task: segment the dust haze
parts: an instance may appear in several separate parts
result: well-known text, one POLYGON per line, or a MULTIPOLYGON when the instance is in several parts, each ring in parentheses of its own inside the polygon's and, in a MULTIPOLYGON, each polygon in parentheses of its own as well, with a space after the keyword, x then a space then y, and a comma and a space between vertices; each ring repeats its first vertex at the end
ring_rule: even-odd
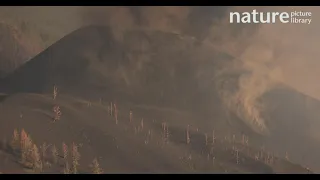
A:
MULTIPOLYGON (((317 59, 320 51, 316 49, 320 46, 320 39, 318 34, 320 25, 318 21, 320 17, 318 7, 171 7, 164 7, 32 7, 1 7, 1 16, 8 18, 14 12, 18 18, 37 26, 35 31, 47 34, 47 42, 41 47, 44 49, 70 32, 84 26, 93 24, 110 26, 116 39, 121 42, 126 31, 137 29, 163 31, 191 37, 202 43, 204 48, 212 50, 204 53, 222 53, 232 57, 227 60, 221 59, 218 67, 211 70, 206 68, 207 59, 200 57, 198 61, 192 61, 195 65, 194 76, 200 84, 213 87, 207 88, 218 93, 220 99, 228 113, 235 114, 257 132, 264 134, 271 134, 268 125, 272 120, 263 114, 268 108, 264 102, 263 96, 270 91, 285 86, 291 87, 300 92, 313 98, 320 100, 320 86, 318 82, 320 63, 317 59), (310 25, 300 24, 261 24, 257 25, 229 24, 229 11, 250 11, 254 9, 261 11, 287 11, 305 11, 312 12, 312 21, 310 25), (48 24, 50 28, 43 28, 48 24)), ((314 138, 319 138, 317 131, 320 126, 320 122, 315 121, 310 126, 310 135, 314 138)), ((210 57, 211 54, 201 54, 205 57, 210 57)), ((137 59, 136 64, 144 64, 137 59)), ((169 69, 171 64, 167 64, 169 69)))
POLYGON ((317 37, 315 33, 319 31, 317 7, 192 7, 174 7, 167 6, 163 7, 48 7, 3 7, 2 16, 7 17, 15 12, 19 19, 23 19, 29 22, 41 25, 47 23, 54 27, 48 32, 56 41, 67 33, 85 25, 97 24, 111 26, 115 36, 120 42, 123 32, 132 29, 150 29, 188 35, 199 39, 211 48, 230 55, 235 59, 227 63, 213 75, 212 79, 199 79, 199 81, 210 81, 218 78, 216 85, 226 106, 247 122, 266 131, 265 119, 260 115, 264 108, 263 103, 259 101, 263 94, 281 84, 285 84, 294 88, 301 92, 318 99, 320 87, 317 82, 319 63, 317 59, 317 37), (311 11, 313 20, 310 25, 296 24, 280 24, 240 25, 228 23, 228 11, 251 11, 255 9, 262 11, 311 11), (243 72, 236 80, 238 91, 227 89, 220 84, 231 80, 222 78, 221 74, 228 74, 243 72))
MULTIPOLYGON (((133 28, 147 28, 157 30, 189 35, 199 39, 214 50, 228 54, 234 58, 231 62, 223 63, 220 69, 213 74, 211 79, 199 77, 198 81, 215 81, 216 87, 221 95, 222 100, 227 108, 259 131, 264 132, 269 132, 266 123, 267 120, 261 114, 265 107, 261 98, 265 93, 282 85, 286 85, 314 98, 320 99, 319 88, 316 78, 320 75, 318 70, 320 64, 317 60, 318 37, 315 33, 319 31, 319 26, 316 20, 319 15, 316 7, 226 7, 201 9, 205 12, 200 13, 196 10, 204 7, 134 7, 130 8, 122 7, 112 7, 108 8, 98 7, 84 8, 80 12, 84 24, 94 23, 111 25, 117 37, 121 38, 121 32, 133 28), (261 11, 284 11, 288 12, 295 11, 307 11, 312 12, 313 23, 309 25, 299 24, 273 24, 245 25, 229 24, 228 19, 228 11, 251 11, 254 9, 261 11), (228 78, 224 75, 238 73, 240 76, 235 79, 228 78), (196 19, 204 23, 200 25, 191 19, 196 19), (196 30, 193 26, 201 26, 202 30, 196 30), (227 84, 230 80, 232 84, 232 88, 227 87, 227 84)), ((196 71, 205 71, 209 71, 200 68, 196 71)), ((211 74, 213 72, 201 72, 211 74)))

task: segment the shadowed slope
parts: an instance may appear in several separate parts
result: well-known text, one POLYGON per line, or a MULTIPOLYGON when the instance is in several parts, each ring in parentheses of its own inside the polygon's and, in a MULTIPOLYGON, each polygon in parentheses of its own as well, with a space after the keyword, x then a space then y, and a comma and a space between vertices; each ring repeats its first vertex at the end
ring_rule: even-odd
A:
POLYGON ((104 41, 104 37, 108 34, 108 28, 102 27, 89 27, 74 32, 56 43, 18 69, 13 73, 9 75, 2 81, 1 86, 4 90, 4 92, 12 93, 19 92, 38 92, 40 93, 52 88, 53 84, 62 85, 73 85, 73 83, 81 82, 90 64, 89 60, 84 57, 93 51, 98 51, 101 47, 104 41))
POLYGON ((89 99, 102 99, 133 101, 138 103, 149 104, 166 107, 184 108, 202 111, 203 114, 208 109, 205 105, 211 100, 206 97, 208 92, 203 93, 199 88, 198 82, 196 76, 197 67, 196 63, 202 59, 208 59, 203 52, 199 50, 195 39, 188 37, 183 37, 177 34, 154 31, 130 31, 125 34, 122 42, 115 41, 108 27, 102 26, 88 26, 75 31, 60 40, 5 78, 0 81, 0 91, 9 94, 21 92, 44 93, 51 93, 54 85, 58 87, 60 92, 71 94, 89 99))
MULTIPOLYGON (((5 78, 0 81, 0 91, 9 94, 22 92, 26 93, 52 93, 53 85, 57 86, 60 93, 93 100, 103 99, 108 101, 127 102, 170 108, 186 110, 193 114, 197 114, 197 123, 199 127, 211 129, 212 125, 222 127, 230 127, 230 123, 226 119, 215 93, 205 86, 211 85, 205 79, 198 82, 197 71, 202 68, 198 65, 200 61, 206 62, 215 57, 199 49, 199 45, 194 38, 186 37, 176 34, 157 31, 144 31, 134 30, 126 33, 122 42, 114 40, 109 28, 104 26, 88 26, 75 31, 60 40, 5 78), (211 121, 214 114, 215 120, 211 121)), ((249 129, 238 119, 232 123, 232 129, 240 129, 244 132, 251 133, 249 129)))
MULTIPOLYGON (((173 82, 168 74, 168 70, 174 72, 175 67, 169 67, 176 63, 167 64, 174 58, 183 59, 186 55, 179 55, 182 48, 174 40, 181 41, 180 45, 185 45, 184 41, 180 40, 174 34, 166 33, 161 33, 149 34, 142 32, 128 32, 123 43, 115 42, 108 27, 98 26, 89 26, 78 30, 66 36, 20 68, 1 81, 1 91, 6 93, 27 92, 41 93, 50 91, 55 83, 63 91, 74 91, 83 96, 94 90, 101 97, 105 94, 109 93, 113 89, 124 92, 124 94, 130 94, 147 96, 155 100, 154 95, 163 96, 167 95, 165 91, 172 91, 175 85, 173 82), (167 46, 167 44, 172 44, 173 49, 167 46)), ((172 74, 172 76, 184 76, 188 75, 190 63, 186 63, 185 68, 180 68, 188 71, 177 74, 172 74)), ((184 82, 187 83, 186 77, 184 82)), ((179 92, 179 89, 175 91, 179 92)), ((187 82, 192 83, 193 81, 187 82)))

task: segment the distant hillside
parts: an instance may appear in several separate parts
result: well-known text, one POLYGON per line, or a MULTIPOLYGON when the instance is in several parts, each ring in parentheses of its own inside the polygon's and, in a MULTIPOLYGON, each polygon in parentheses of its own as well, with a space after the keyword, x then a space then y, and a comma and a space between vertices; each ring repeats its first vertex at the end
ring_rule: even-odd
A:
POLYGON ((37 54, 42 50, 39 43, 36 39, 33 39, 26 34, 20 27, 13 26, 8 24, 2 21, 0 24, 0 78, 11 72, 25 62, 30 59, 37 54))

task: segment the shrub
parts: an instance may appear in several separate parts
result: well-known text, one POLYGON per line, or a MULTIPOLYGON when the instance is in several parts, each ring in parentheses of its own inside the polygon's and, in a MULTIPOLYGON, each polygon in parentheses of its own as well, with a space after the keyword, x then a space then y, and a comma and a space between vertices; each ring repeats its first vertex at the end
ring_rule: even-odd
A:
POLYGON ((95 158, 92 163, 92 170, 93 174, 102 174, 103 172, 101 168, 100 167, 98 160, 95 158))

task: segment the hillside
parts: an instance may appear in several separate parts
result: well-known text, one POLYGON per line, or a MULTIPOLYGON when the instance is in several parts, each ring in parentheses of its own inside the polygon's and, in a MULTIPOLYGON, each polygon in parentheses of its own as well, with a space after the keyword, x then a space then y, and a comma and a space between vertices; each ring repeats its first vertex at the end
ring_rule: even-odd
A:
POLYGON ((310 173, 303 168, 278 158, 273 154, 267 151, 252 148, 238 136, 225 136, 216 132, 214 144, 211 137, 207 131, 207 144, 205 134, 206 132, 193 126, 187 131, 184 122, 192 121, 192 116, 187 116, 182 113, 174 113, 161 109, 153 110, 149 108, 132 106, 127 104, 119 104, 117 120, 108 112, 108 102, 91 102, 62 95, 53 100, 51 95, 25 94, 18 94, 6 98, 2 101, 0 110, 1 118, 1 135, 3 139, 0 156, 2 160, 0 166, 0 173, 34 173, 33 168, 22 162, 18 151, 12 152, 10 143, 14 128, 20 133, 23 128, 40 149, 40 154, 43 164, 42 173, 63 173, 67 161, 71 167, 72 161, 70 156, 67 160, 63 159, 62 143, 66 144, 71 148, 72 142, 76 144, 81 155, 78 168, 78 173, 92 173, 90 166, 93 159, 97 158, 101 167, 105 173, 291 173, 310 173), (53 105, 59 105, 62 114, 59 120, 53 122, 55 114, 52 110, 53 105), (53 144, 58 149, 57 162, 55 162, 52 153, 53 144), (185 132, 189 132, 190 143, 188 145, 185 132), (129 106, 132 110, 133 117, 130 123, 129 106), (164 132, 162 123, 166 123, 168 128, 164 132), (43 154, 42 147, 48 147, 43 154), (159 119, 165 116, 167 121, 159 119), (158 119, 145 118, 154 116, 158 119))
MULTIPOLYGON (((195 76, 195 61, 201 60, 200 55, 202 52, 197 49, 197 45, 193 39, 182 40, 180 36, 175 34, 154 31, 148 32, 133 31, 128 33, 125 37, 124 43, 115 41, 108 27, 100 26, 90 26, 78 30, 66 36, 7 77, 0 81, 0 90, 5 93, 31 92, 34 93, 51 93, 54 85, 58 87, 60 92, 66 94, 71 94, 76 97, 81 97, 86 99, 95 100, 102 99, 106 101, 112 101, 116 100, 148 105, 179 109, 197 111, 199 116, 204 116, 203 119, 208 118, 209 107, 207 105, 213 99, 218 99, 213 95, 208 99, 208 92, 202 90, 198 88, 198 82, 195 76)), ((212 106, 217 110, 221 107, 217 104, 212 106)), ((217 117, 222 116, 218 111, 217 117)), ((203 59, 208 58, 201 55, 203 59)), ((208 125, 204 123, 204 128, 208 125)))
MULTIPOLYGON (((289 172, 302 173, 307 172, 304 168, 279 158, 269 151, 258 148, 270 141, 269 147, 276 147, 272 138, 284 137, 284 140, 302 134, 301 127, 293 129, 300 132, 275 130, 275 136, 269 139, 258 134, 241 120, 232 114, 228 116, 210 82, 202 76, 198 77, 199 69, 213 67, 210 72, 220 67, 222 57, 213 54, 194 38, 171 33, 156 31, 130 31, 125 34, 123 42, 116 41, 108 27, 100 26, 88 26, 80 29, 66 36, 13 72, 0 80, 1 103, 0 108, 0 125, 3 138, 9 142, 15 128, 20 132, 23 128, 39 146, 43 143, 54 144, 61 150, 62 141, 69 145, 73 142, 79 145, 81 157, 79 170, 83 173, 90 173, 88 166, 94 157, 98 158, 101 166, 106 172, 120 172, 124 173, 135 172, 170 172, 174 173, 183 172, 272 173, 282 173, 289 172), (119 110, 118 122, 114 115, 110 116, 110 102, 115 102, 119 110), (53 118, 58 114, 52 110, 59 107, 62 114, 60 119, 53 123, 53 118), (186 143, 186 130, 189 124, 190 143, 186 143), (57 99, 53 100, 52 96, 54 86, 58 91, 57 99), (134 116, 133 122, 129 122, 130 108, 133 112, 134 116), (164 122, 168 124, 169 133, 161 127, 164 122), (212 144, 212 131, 215 131, 216 142, 212 144), (249 138, 248 144, 243 140, 249 138), (207 144, 205 139, 207 133, 207 144)), ((11 153, 5 141, 0 155, 5 159, 0 167, 11 167, 17 171, 24 172, 19 165, 19 152, 11 153)), ((43 160, 50 162, 51 168, 47 167, 46 172, 61 172, 63 168, 59 167, 66 161, 60 158, 59 163, 52 163, 52 156, 46 154, 43 160)), ((280 110, 272 116, 269 127, 285 127, 291 121, 283 121, 283 126, 277 126, 285 111, 280 110)), ((299 105, 306 96, 286 87, 285 92, 299 98, 292 105, 299 105)), ((265 96, 271 106, 278 104, 277 95, 265 96)), ((287 147, 279 146, 273 151, 288 151, 287 147)), ((295 111, 303 117, 305 112, 295 111)), ((285 104, 290 98, 282 100, 285 104)), ((278 157, 283 157, 281 152, 278 157)), ((271 115, 271 109, 267 115, 271 115)), ((303 140, 310 138, 306 136, 303 140)))

